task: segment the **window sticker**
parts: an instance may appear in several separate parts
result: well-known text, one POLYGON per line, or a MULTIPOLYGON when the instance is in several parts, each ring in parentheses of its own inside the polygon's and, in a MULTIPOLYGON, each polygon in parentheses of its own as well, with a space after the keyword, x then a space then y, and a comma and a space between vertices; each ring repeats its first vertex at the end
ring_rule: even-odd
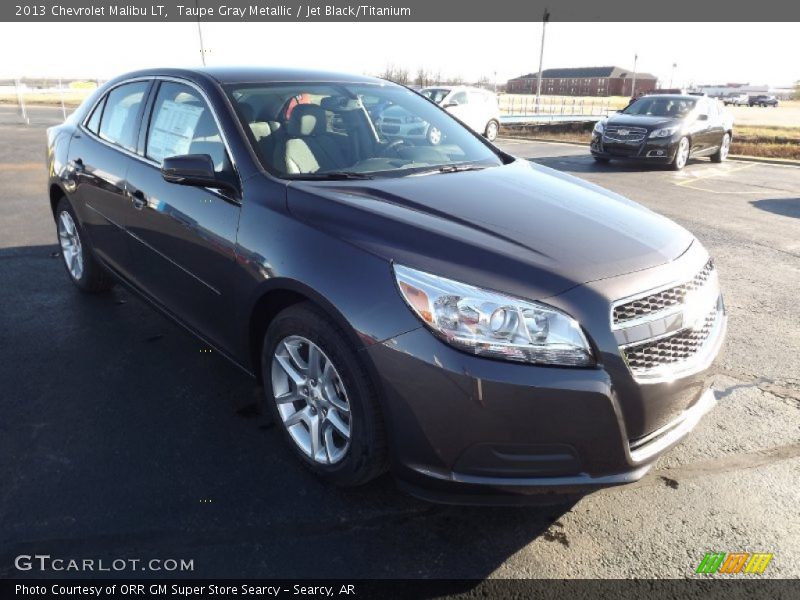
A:
POLYGON ((181 155, 188 153, 198 121, 204 110, 204 107, 166 100, 161 106, 150 134, 148 145, 148 156, 161 163, 165 157, 181 155))

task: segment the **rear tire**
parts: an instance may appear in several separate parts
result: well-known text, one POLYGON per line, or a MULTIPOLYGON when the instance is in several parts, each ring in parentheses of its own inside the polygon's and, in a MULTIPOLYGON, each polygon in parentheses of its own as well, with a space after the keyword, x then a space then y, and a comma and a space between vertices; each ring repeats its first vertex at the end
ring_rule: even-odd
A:
POLYGON ((346 333, 313 303, 305 302, 292 306, 279 313, 269 326, 263 341, 261 365, 267 407, 291 448, 304 465, 325 481, 341 487, 352 487, 364 484, 383 473, 387 467, 387 443, 377 392, 361 359, 349 343, 346 333))
POLYGON ((485 136, 488 141, 493 142, 495 141, 498 135, 499 129, 499 123, 495 120, 490 120, 487 124, 485 130, 485 136))
POLYGON ((720 147, 715 154, 711 155, 711 161, 716 163, 720 163, 727 159, 730 147, 731 137, 729 133, 725 133, 722 139, 720 147))
POLYGON ((57 232, 64 266, 71 280, 82 292, 94 294, 106 292, 114 286, 115 281, 94 257, 90 242, 84 232, 70 203, 66 197, 62 197, 57 204, 55 216, 57 232))
POLYGON ((428 141, 430 145, 435 146, 440 144, 442 140, 442 133, 437 127, 430 126, 426 135, 428 141))

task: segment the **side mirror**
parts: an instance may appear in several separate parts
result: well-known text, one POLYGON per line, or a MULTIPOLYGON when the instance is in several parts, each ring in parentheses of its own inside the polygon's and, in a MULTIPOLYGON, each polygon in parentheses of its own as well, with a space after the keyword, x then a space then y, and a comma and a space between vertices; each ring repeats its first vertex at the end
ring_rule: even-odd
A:
POLYGON ((162 179, 170 183, 189 186, 231 189, 230 183, 222 178, 215 172, 213 162, 209 154, 188 154, 164 158, 161 168, 162 179))
POLYGON ((446 108, 444 109, 451 108, 457 106, 459 106, 459 103, 455 102, 448 102, 443 105, 443 108, 446 108))

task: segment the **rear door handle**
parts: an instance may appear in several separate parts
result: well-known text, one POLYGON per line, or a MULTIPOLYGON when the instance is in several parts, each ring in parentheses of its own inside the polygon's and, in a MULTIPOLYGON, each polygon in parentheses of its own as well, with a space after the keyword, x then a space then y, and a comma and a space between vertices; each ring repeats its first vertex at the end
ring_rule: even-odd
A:
POLYGON ((129 196, 135 209, 140 210, 146 206, 147 202, 144 193, 140 190, 136 190, 132 192, 128 191, 129 196))

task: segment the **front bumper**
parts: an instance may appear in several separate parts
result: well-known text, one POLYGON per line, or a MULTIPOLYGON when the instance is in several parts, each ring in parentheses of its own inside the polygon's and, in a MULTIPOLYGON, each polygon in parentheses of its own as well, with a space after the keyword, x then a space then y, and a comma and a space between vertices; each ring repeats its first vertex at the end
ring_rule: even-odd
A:
POLYGON ((674 159, 680 136, 668 138, 646 138, 641 142, 632 143, 616 142, 610 142, 601 135, 595 132, 592 136, 590 151, 593 155, 601 158, 638 161, 653 163, 671 163, 674 159))
POLYGON ((401 486, 413 494, 432 501, 473 504, 559 503, 601 488, 634 482, 644 476, 658 457, 681 440, 715 404, 708 367, 717 356, 724 340, 726 320, 723 307, 715 336, 704 349, 704 360, 691 370, 680 371, 676 378, 636 379, 624 360, 609 321, 610 298, 623 297, 632 284, 649 289, 688 271, 693 272, 709 258, 698 245, 667 266, 575 288, 547 301, 571 313, 585 326, 597 348, 598 366, 584 369, 526 365, 467 355, 445 344, 423 327, 366 348, 380 380, 392 451, 392 466, 401 486))

